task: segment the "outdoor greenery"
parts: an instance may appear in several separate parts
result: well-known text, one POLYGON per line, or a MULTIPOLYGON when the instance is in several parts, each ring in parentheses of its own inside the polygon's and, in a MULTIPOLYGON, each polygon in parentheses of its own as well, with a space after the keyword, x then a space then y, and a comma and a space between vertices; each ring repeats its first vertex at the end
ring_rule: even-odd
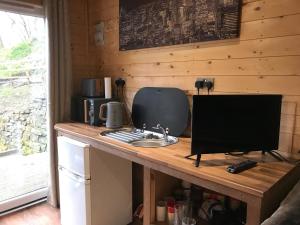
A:
MULTIPOLYGON (((2 86, 0 89, 0 103, 6 106, 6 110, 8 111, 17 109, 22 110, 27 107, 26 105, 24 106, 23 102, 29 102, 30 100, 30 86, 26 85, 14 87, 9 85, 10 86, 2 86), (20 98, 24 99, 22 100, 24 101, 20 101, 20 98)), ((0 127, 1 125, 1 119, 0 121, 0 127)))
POLYGON ((32 54, 30 53, 32 53, 38 50, 38 47, 37 47, 35 42, 24 41, 11 48, 4 48, 0 49, 0 78, 2 77, 6 77, 19 76, 26 75, 26 71, 28 74, 31 61, 26 58, 32 54))
POLYGON ((33 44, 32 43, 27 41, 23 41, 14 47, 9 50, 8 53, 7 58, 10 60, 14 60, 21 59, 26 57, 32 53, 33 44))
MULTIPOLYGON (((2 87, 0 90, 0 98, 7 97, 9 97, 13 94, 14 88, 13 88, 9 86, 5 87, 2 87)), ((0 69, 1 71, 1 67, 0 69)))
POLYGON ((2 13, 2 20, 6 20, 7 27, 6 32, 0 29, 0 125, 0 153, 13 150, 17 150, 24 155, 29 155, 40 152, 44 152, 47 146, 46 119, 46 108, 45 77, 46 73, 45 60, 45 46, 42 29, 43 24, 39 22, 41 18, 32 18, 21 15, 12 15, 8 13, 6 18, 2 13))
MULTIPOLYGON (((9 149, 9 145, 8 145, 3 137, 0 137, 0 153, 5 152, 9 149)), ((0 117, 0 130, 3 130, 7 121, 4 119, 0 117)), ((1 100, 1 96, 0 94, 0 98, 1 100)))
POLYGON ((8 147, 4 140, 2 139, 0 139, 0 153, 3 152, 7 151, 8 147))
POLYGON ((34 153, 33 149, 29 140, 22 140, 22 154, 26 156, 34 153))

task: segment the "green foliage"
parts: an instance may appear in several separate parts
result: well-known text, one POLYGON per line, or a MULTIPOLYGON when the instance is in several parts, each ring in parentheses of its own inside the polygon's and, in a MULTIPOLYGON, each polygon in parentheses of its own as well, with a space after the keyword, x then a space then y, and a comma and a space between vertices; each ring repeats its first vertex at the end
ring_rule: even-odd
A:
POLYGON ((44 69, 45 63, 42 59, 32 61, 29 57, 30 56, 36 57, 38 54, 42 54, 39 56, 43 56, 44 46, 42 42, 35 40, 30 41, 24 41, 18 44, 11 48, 6 48, 0 49, 0 78, 6 78, 18 76, 25 76, 37 74, 44 74, 45 68, 44 69))
MULTIPOLYGON (((0 138, 0 153, 3 152, 7 151, 8 149, 8 147, 4 139, 2 138, 0 138)), ((4 119, 0 118, 0 129, 2 130, 6 121, 4 119)))
POLYGON ((0 117, 0 129, 4 129, 3 128, 6 122, 6 120, 0 117))
POLYGON ((29 140, 22 139, 22 154, 25 156, 33 154, 34 152, 31 146, 31 144, 29 140))
POLYGON ((9 87, 4 87, 0 88, 0 97, 8 97, 14 95, 14 91, 13 87, 7 86, 9 87))
POLYGON ((0 49, 0 61, 8 59, 7 58, 8 53, 9 55, 10 49, 4 48, 2 49, 0 49))
MULTIPOLYGON (((25 85, 17 87, 9 86, 0 87, 0 98, 4 98, 5 96, 6 100, 8 97, 9 103, 13 103, 11 105, 23 103, 20 100, 20 98, 25 98, 23 97, 29 96, 30 98, 30 87, 29 85, 25 85)), ((4 99, 2 99, 2 101, 3 103, 4 99)))
POLYGON ((34 51, 34 47, 32 43, 24 41, 13 47, 9 49, 0 49, 0 77, 8 77, 15 76, 19 74, 23 73, 26 71, 22 68, 28 68, 28 67, 22 60, 28 56, 34 51), (20 60, 22 61, 20 62, 16 60, 20 60), (11 63, 14 62, 15 60, 15 63, 11 63))
POLYGON ((8 150, 8 147, 3 139, 0 139, 0 152, 4 152, 8 150))
POLYGON ((31 42, 25 42, 26 41, 19 43, 19 44, 12 48, 7 56, 8 59, 10 60, 14 60, 21 59, 26 57, 32 53, 32 49, 33 47, 31 42))

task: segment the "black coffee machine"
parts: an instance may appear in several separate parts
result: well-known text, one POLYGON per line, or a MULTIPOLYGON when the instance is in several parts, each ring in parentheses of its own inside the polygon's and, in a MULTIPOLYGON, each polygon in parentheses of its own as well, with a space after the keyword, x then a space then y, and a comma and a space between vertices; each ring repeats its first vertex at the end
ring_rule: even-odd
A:
POLYGON ((71 106, 71 120, 78 122, 84 123, 95 126, 99 126, 103 125, 106 121, 103 121, 99 118, 100 106, 111 101, 119 101, 114 98, 108 99, 104 98, 104 94, 103 79, 83 79, 82 82, 81 95, 72 97, 71 106))

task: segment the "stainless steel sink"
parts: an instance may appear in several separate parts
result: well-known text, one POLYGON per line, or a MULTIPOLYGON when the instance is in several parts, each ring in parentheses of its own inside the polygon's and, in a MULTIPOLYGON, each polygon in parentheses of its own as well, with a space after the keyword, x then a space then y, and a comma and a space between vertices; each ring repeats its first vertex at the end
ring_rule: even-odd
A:
POLYGON ((178 139, 175 137, 171 136, 167 136, 167 141, 165 138, 163 134, 155 132, 145 130, 135 129, 118 129, 120 130, 115 130, 105 131, 100 134, 103 136, 105 136, 109 138, 130 144, 137 147, 154 148, 158 147, 162 147, 177 143, 178 139))
POLYGON ((136 147, 142 147, 149 148, 162 147, 177 143, 178 142, 177 137, 175 140, 174 137, 170 137, 169 136, 168 141, 166 141, 163 139, 154 140, 148 139, 136 141, 132 142, 131 144, 136 147))

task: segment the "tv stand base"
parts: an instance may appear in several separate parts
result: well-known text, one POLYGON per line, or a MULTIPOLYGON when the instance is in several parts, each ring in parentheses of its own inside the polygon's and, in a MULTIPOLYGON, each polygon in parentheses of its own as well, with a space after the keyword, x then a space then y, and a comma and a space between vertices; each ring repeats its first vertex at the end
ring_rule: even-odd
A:
MULTIPOLYGON (((200 165, 201 158, 201 154, 200 153, 198 154, 192 154, 185 157, 185 158, 190 159, 192 158, 190 157, 196 155, 196 158, 194 162, 195 167, 199 167, 200 165)), ((262 153, 264 156, 266 152, 271 155, 271 156, 279 161, 283 162, 281 161, 285 161, 273 152, 271 151, 262 151, 262 153)), ((236 156, 240 156, 240 154, 235 155, 233 154, 231 155, 236 156)), ((247 154, 250 152, 246 152, 243 154, 247 154)), ((230 153, 226 153, 230 155, 232 154, 230 153)))
POLYGON ((196 155, 196 160, 194 162, 195 167, 199 167, 201 158, 201 154, 192 154, 184 157, 187 159, 194 160, 194 159, 190 158, 195 155, 196 155))
POLYGON ((197 155, 194 165, 196 166, 194 167, 199 167, 201 158, 201 154, 197 154, 197 155))

